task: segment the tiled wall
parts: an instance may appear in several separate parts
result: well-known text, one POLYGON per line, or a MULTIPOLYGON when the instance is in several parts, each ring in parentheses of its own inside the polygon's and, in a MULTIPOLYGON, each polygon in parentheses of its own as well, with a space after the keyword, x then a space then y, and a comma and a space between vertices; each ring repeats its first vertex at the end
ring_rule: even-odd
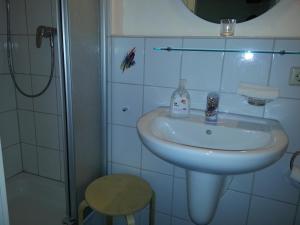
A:
MULTIPOLYGON (((157 225, 192 225, 188 215, 185 176, 183 169, 174 166, 156 157, 143 146, 139 139, 136 128, 137 119, 143 114, 161 105, 165 106, 169 105, 170 97, 177 85, 180 78, 186 78, 193 108, 204 109, 206 102, 206 96, 209 91, 220 91, 220 111, 277 119, 281 122, 289 137, 290 143, 286 154, 275 164, 265 169, 253 173, 234 176, 229 189, 221 199, 212 225, 293 225, 300 224, 299 189, 293 186, 287 177, 289 170, 289 161, 293 152, 300 149, 300 141, 299 137, 300 129, 300 86, 288 86, 290 67, 295 66, 300 67, 300 56, 261 54, 254 54, 253 59, 248 60, 239 53, 162 52, 154 51, 153 47, 165 47, 165 46, 194 48, 214 48, 272 50, 300 50, 300 40, 250 39, 232 39, 212 38, 208 39, 186 38, 162 38, 112 37, 112 59, 111 76, 109 80, 109 151, 109 168, 112 173, 124 172, 140 176, 150 182, 157 195, 157 225), (244 98, 236 94, 239 82, 245 82, 276 87, 280 88, 280 98, 268 104, 264 107, 257 107, 249 105, 244 98), (132 47, 136 47, 136 65, 123 73, 120 69, 120 64, 124 56, 132 47)), ((146 214, 142 213, 138 218, 146 222, 146 214)))
MULTIPOLYGON (((10 77, 7 64, 6 43, 6 23, 5 0, 0 0, 0 72, 1 86, 0 105, 1 111, 0 118, 1 122, 0 135, 3 140, 5 160, 6 170, 6 176, 10 176, 18 172, 23 170, 27 172, 58 180, 63 180, 62 153, 61 113, 59 89, 60 87, 59 74, 57 68, 55 71, 55 76, 48 90, 40 97, 34 99, 25 97, 16 91, 10 77)), ((43 40, 42 48, 37 49, 35 45, 35 35, 36 29, 39 25, 56 26, 56 5, 54 0, 11 0, 12 8, 12 16, 11 27, 13 36, 14 58, 15 69, 17 81, 21 88, 28 93, 38 93, 46 84, 50 73, 51 63, 49 40, 43 40)), ((56 69, 57 67, 57 49, 56 51, 56 69)))

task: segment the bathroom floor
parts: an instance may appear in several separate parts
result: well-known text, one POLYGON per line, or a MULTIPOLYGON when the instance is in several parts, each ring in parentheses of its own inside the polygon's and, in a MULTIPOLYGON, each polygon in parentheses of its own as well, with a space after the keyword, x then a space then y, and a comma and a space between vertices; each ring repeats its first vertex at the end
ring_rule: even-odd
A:
POLYGON ((61 225, 65 214, 65 199, 64 184, 62 183, 26 173, 21 173, 7 181, 7 192, 10 217, 10 225, 37 225, 41 224, 46 225, 61 225))

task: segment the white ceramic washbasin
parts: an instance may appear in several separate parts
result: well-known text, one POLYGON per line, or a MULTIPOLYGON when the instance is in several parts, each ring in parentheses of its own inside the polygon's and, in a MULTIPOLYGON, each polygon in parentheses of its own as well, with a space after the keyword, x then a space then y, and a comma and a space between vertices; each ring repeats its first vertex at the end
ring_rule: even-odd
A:
POLYGON ((140 137, 145 146, 157 156, 169 162, 186 169, 189 211, 192 220, 198 224, 206 224, 210 222, 215 212, 224 183, 226 175, 246 173, 258 170, 268 166, 280 159, 287 147, 288 143, 288 139, 279 122, 275 120, 225 113, 218 113, 218 122, 205 122, 204 111, 196 110, 192 110, 189 118, 174 118, 169 115, 169 108, 165 107, 161 107, 142 116, 139 120, 137 126, 140 137))

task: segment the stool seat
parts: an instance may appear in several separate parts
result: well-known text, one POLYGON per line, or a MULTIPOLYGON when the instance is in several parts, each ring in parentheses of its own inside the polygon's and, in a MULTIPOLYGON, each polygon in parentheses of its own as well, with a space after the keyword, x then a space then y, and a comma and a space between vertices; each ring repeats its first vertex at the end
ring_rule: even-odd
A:
POLYGON ((112 216, 128 215, 146 207, 146 205, 150 202, 152 195, 152 190, 148 183, 141 179, 135 176, 122 174, 117 174, 115 175, 105 176, 97 179, 90 184, 87 188, 85 194, 85 199, 90 207, 94 210, 107 215, 112 216))
POLYGON ((155 193, 147 182, 136 176, 124 174, 113 174, 115 175, 104 176, 93 181, 87 188, 85 192, 85 199, 80 204, 78 210, 78 225, 83 225, 84 213, 85 209, 90 208, 97 212, 106 215, 106 225, 113 225, 113 216, 125 216, 128 225, 135 225, 134 213, 145 208, 149 203, 149 225, 154 225, 155 218, 155 193))

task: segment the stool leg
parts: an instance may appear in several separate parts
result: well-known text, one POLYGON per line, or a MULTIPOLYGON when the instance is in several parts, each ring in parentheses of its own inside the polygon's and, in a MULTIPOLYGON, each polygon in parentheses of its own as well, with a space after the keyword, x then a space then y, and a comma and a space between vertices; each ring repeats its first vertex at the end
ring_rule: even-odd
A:
POLYGON ((130 215, 126 215, 127 224, 130 225, 135 225, 135 220, 133 215, 131 213, 130 215))
POLYGON ((89 206, 88 205, 86 201, 84 199, 80 204, 78 210, 78 224, 81 225, 83 224, 84 214, 85 209, 89 206))
POLYGON ((152 193, 152 197, 150 202, 149 217, 149 225, 154 225, 155 223, 155 204, 156 198, 154 190, 152 193))
POLYGON ((113 225, 113 217, 111 216, 106 216, 106 224, 109 225, 113 225))

